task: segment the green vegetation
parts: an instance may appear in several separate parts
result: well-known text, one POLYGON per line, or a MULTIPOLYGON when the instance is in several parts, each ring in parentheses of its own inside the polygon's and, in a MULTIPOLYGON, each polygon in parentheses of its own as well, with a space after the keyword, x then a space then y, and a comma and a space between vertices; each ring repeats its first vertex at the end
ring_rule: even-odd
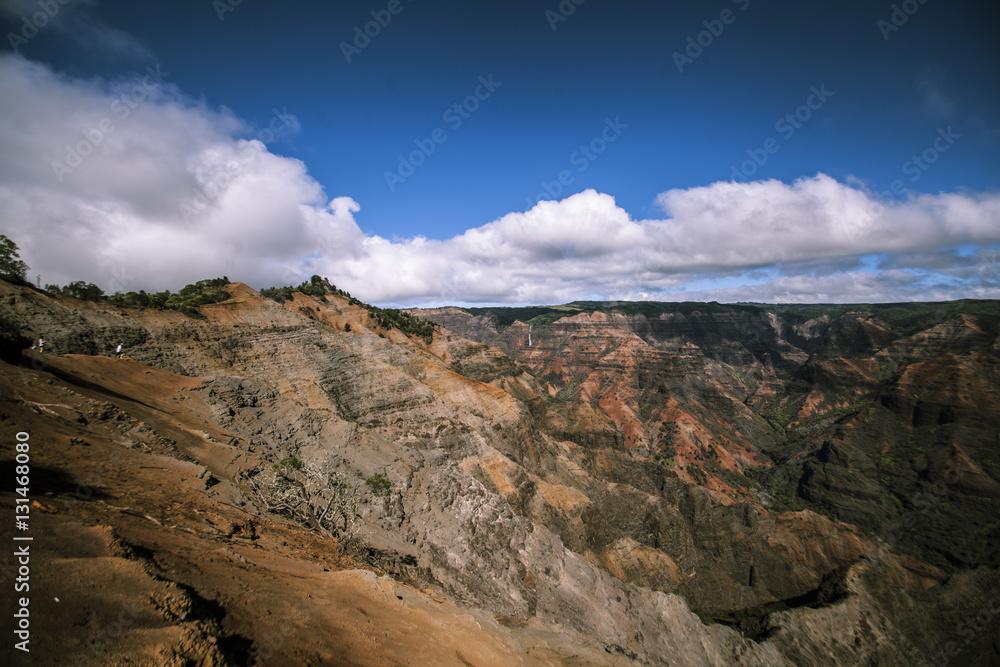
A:
POLYGON ((44 287, 46 291, 83 300, 92 301, 103 301, 105 296, 103 289, 92 283, 86 283, 82 281, 77 281, 61 287, 55 284, 48 284, 44 287))
POLYGON ((468 307, 461 310, 477 316, 492 314, 496 316, 498 328, 502 330, 519 320, 532 326, 542 326, 575 314, 599 312, 610 314, 637 315, 654 318, 669 312, 686 316, 696 312, 705 314, 730 313, 742 313, 755 317, 766 311, 775 313, 793 327, 826 315, 833 321, 849 313, 857 313, 871 318, 889 331, 899 336, 907 336, 949 320, 961 313, 975 315, 988 332, 997 335, 1000 331, 1000 311, 997 300, 964 299, 952 302, 870 304, 779 304, 745 303, 729 304, 690 302, 616 302, 578 301, 555 306, 497 307, 468 307))
POLYGON ((813 415, 801 422, 796 428, 799 429, 808 429, 822 423, 827 422, 832 423, 840 420, 847 416, 858 414, 867 410, 864 424, 870 424, 875 414, 875 409, 872 405, 872 401, 864 401, 842 407, 832 409, 826 412, 813 415))
POLYGON ((772 467, 761 466, 744 468, 743 475, 754 486, 769 493, 773 497, 774 501, 770 508, 780 511, 801 511, 803 507, 797 488, 797 482, 789 477, 788 473, 777 466, 772 467))
POLYGON ((505 328, 519 320, 533 326, 539 326, 550 324, 559 319, 582 313, 600 312, 610 314, 639 315, 654 318, 666 313, 690 314, 695 312, 708 313, 717 313, 737 311, 759 314, 764 309, 756 305, 689 302, 663 302, 643 301, 635 302, 623 301, 617 302, 576 301, 571 303, 555 306, 499 307, 471 307, 460 309, 476 316, 492 313, 498 318, 498 328, 505 328))
POLYGON ((766 481, 768 476, 766 471, 771 470, 766 467, 746 467, 743 471, 743 475, 756 489, 761 489, 766 481))
MULTIPOLYGON (((105 301, 117 306, 146 307, 177 310, 193 315, 197 315, 199 306, 229 299, 230 295, 222 288, 230 282, 227 277, 205 280, 185 286, 177 295, 167 291, 149 294, 144 291, 123 293, 106 296, 102 288, 92 282, 76 281, 61 287, 57 284, 46 284, 45 291, 55 294, 89 301, 100 302, 105 301)), ((0 234, 0 276, 25 283, 28 266, 19 259, 18 246, 7 235, 0 234)))
POLYGON ((283 458, 279 463, 273 465, 274 470, 286 469, 295 470, 302 470, 305 464, 300 460, 294 457, 283 458))
POLYGON ((566 401, 570 401, 574 399, 574 395, 576 388, 580 385, 580 380, 573 380, 558 391, 555 397, 559 400, 566 401))
POLYGON ((324 302, 327 294, 350 299, 352 298, 349 292, 339 289, 326 278, 314 274, 309 281, 304 282, 298 286, 276 287, 267 288, 260 291, 260 295, 281 303, 292 299, 295 292, 317 297, 324 302))
MULTIPOLYGON (((165 291, 156 293, 146 293, 143 289, 137 292, 133 291, 125 293, 117 293, 107 298, 107 300, 117 306, 124 307, 140 307, 160 309, 166 309, 167 302, 173 294, 169 291, 165 291)), ((48 291, 55 291, 48 288, 55 286, 47 286, 48 291)))
POLYGON ((1000 326, 1000 314, 995 300, 964 299, 951 302, 929 302, 874 304, 785 304, 766 306, 793 326, 827 314, 833 320, 849 312, 863 313, 870 316, 891 332, 899 336, 908 336, 949 320, 959 314, 974 314, 990 333, 996 335, 1000 326))
POLYGON ((863 424, 869 425, 872 423, 877 411, 875 407, 869 407, 866 412, 865 416, 863 419, 863 424))
POLYGON ((389 479, 385 477, 382 473, 377 473, 364 479, 365 483, 376 497, 384 497, 391 494, 393 486, 389 479))
POLYGON ((717 470, 712 472, 716 477, 734 488, 743 488, 750 487, 751 489, 755 487, 759 488, 759 484, 755 481, 736 471, 730 469, 720 468, 716 465, 717 470))
POLYGON ((780 434, 784 434, 787 425, 791 418, 785 411, 785 406, 779 405, 773 409, 767 417, 767 422, 774 430, 780 434))
POLYGON ((142 290, 138 292, 116 293, 108 297, 103 297, 103 293, 97 295, 93 290, 87 291, 75 286, 83 283, 73 283, 61 289, 51 284, 45 288, 50 291, 66 294, 69 288, 77 292, 69 295, 96 301, 106 300, 116 306, 154 308, 164 310, 176 310, 192 316, 199 316, 199 306, 224 301, 230 299, 230 294, 222 288, 231 282, 224 276, 220 278, 202 280, 185 286, 176 294, 166 291, 150 294, 142 290))
POLYGON ((686 468, 687 473, 700 485, 705 486, 708 482, 708 476, 702 467, 695 465, 688 465, 686 468))
POLYGON ((675 457, 673 456, 654 455, 652 459, 667 469, 671 469, 675 467, 676 463, 675 457))
POLYGON ((420 336, 428 343, 432 342, 435 325, 431 322, 412 316, 407 312, 396 309, 385 309, 363 303, 355 299, 355 304, 364 307, 378 326, 387 329, 394 328, 409 336, 420 336))
POLYGON ((662 425, 653 445, 652 452, 657 458, 669 458, 672 460, 677 454, 675 443, 679 430, 675 422, 664 422, 662 425))
POLYGON ((176 294, 166 291, 154 293, 147 293, 143 290, 124 293, 119 292, 107 297, 100 287, 92 283, 77 281, 61 287, 56 284, 47 284, 44 289, 51 293, 96 302, 107 302, 120 307, 134 307, 153 308, 163 310, 176 310, 192 316, 199 316, 199 306, 224 301, 230 299, 230 294, 222 288, 230 282, 227 277, 203 280, 187 285, 176 294))
POLYGON ((200 306, 224 301, 230 299, 230 294, 222 288, 231 281, 226 277, 207 280, 202 280, 184 287, 178 294, 169 296, 164 305, 164 309, 177 310, 192 315, 198 315, 200 306))
POLYGON ((892 457, 888 455, 877 452, 871 455, 877 468, 882 469, 889 469, 894 465, 894 461, 892 457))
POLYGON ((890 363, 880 368, 880 380, 885 383, 890 383, 893 379, 895 375, 895 371, 890 363))
POLYGON ((794 485, 779 490, 772 494, 779 505, 783 510, 798 511, 804 509, 799 501, 794 485))
POLYGON ((10 279, 22 281, 26 281, 27 272, 29 267, 19 258, 19 249, 15 242, 10 239, 6 235, 0 234, 0 275, 10 279))
MULTIPOLYGON (((324 277, 313 275, 310 280, 296 287, 274 287, 261 290, 261 295, 281 303, 292 299, 295 292, 313 296, 325 302, 327 294, 348 299, 350 305, 362 307, 366 310, 377 326, 386 329, 397 329, 409 336, 420 336, 428 343, 432 342, 435 324, 412 316, 407 312, 396 309, 381 308, 363 302, 344 290, 339 289, 324 277)), ((345 331, 350 331, 350 324, 345 324, 345 331)))

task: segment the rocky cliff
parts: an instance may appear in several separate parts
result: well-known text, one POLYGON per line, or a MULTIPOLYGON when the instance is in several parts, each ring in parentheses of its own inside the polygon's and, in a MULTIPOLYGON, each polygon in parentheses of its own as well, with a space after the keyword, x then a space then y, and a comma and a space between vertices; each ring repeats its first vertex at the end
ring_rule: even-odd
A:
POLYGON ((996 517, 996 365, 996 320, 968 312, 903 336, 863 313, 783 315, 755 307, 655 315, 582 309, 524 324, 453 310, 449 324, 495 346, 440 329, 425 339, 382 326, 363 308, 336 297, 298 294, 279 304, 238 283, 227 287, 232 298, 189 314, 78 301, 0 282, 0 314, 5 334, 2 424, 5 459, 11 460, 14 432, 30 432, 35 443, 39 525, 64 536, 38 586, 50 594, 73 567, 118 582, 65 607, 46 603, 38 631, 66 637, 85 661, 96 659, 88 638, 107 621, 108 606, 131 604, 123 629, 99 648, 116 659, 180 664, 198 653, 206 664, 260 660, 267 664, 919 664, 944 658, 986 664, 1000 656, 996 638, 1000 577, 975 536, 989 548, 998 537, 987 523, 949 547, 948 516, 996 517), (323 513, 318 520, 288 511, 287 497, 309 488, 323 513), (23 342, 40 335, 53 355, 22 351, 23 342), (267 491, 277 478, 292 480, 281 497, 267 491), (117 343, 125 343, 128 359, 110 358, 117 343), (306 471, 321 471, 324 484, 317 490, 306 471), (937 531, 923 526, 936 511, 942 515, 937 531), (344 521, 324 523, 332 507, 344 521))
POLYGON ((647 458, 663 462, 681 478, 729 499, 777 509, 807 508, 855 524, 875 539, 889 538, 898 547, 947 571, 1000 565, 1000 524, 996 523, 1000 485, 1000 385, 997 374, 1000 305, 986 300, 945 304, 902 304, 822 307, 697 304, 572 304, 554 309, 483 309, 460 317, 449 311, 413 311, 494 345, 531 370, 552 396, 583 400, 612 419, 625 437, 625 444, 647 458))

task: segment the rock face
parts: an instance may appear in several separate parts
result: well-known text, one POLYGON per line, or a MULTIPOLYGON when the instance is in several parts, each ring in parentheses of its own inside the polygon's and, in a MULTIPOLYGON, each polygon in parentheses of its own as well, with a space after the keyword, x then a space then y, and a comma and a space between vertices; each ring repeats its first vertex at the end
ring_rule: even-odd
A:
MULTIPOLYGON (((572 304, 555 309, 505 309, 448 317, 454 326, 498 347, 532 372, 554 398, 583 400, 610 418, 625 438, 625 445, 643 457, 662 462, 682 480, 707 488, 722 502, 745 502, 778 510, 805 508, 858 525, 869 537, 885 541, 948 572, 1000 564, 1000 398, 998 342, 1000 307, 998 302, 974 301, 947 304, 823 307, 698 304, 572 304), (535 316, 526 323, 510 318, 522 314, 535 316), (492 335, 484 335, 484 324, 495 324, 492 335), (533 334, 530 347, 524 334, 530 326, 533 334)), ((433 320, 442 316, 435 311, 412 311, 433 320)))
MULTIPOLYGON (((364 309, 337 298, 301 295, 279 305, 238 284, 227 287, 233 299, 201 308, 201 317, 75 301, 0 282, 0 313, 12 341, 41 336, 57 357, 22 356, 18 383, 104 398, 109 404, 72 428, 113 448, 131 442, 130 456, 159 456, 203 470, 190 491, 219 514, 238 508, 258 524, 280 525, 256 485, 278 462, 295 460, 341 475, 329 491, 356 499, 358 519, 337 543, 343 556, 465 606, 496 649, 496 662, 459 653, 455 661, 494 665, 545 660, 578 664, 902 664, 931 660, 952 642, 964 662, 997 660, 995 613, 969 637, 954 637, 967 609, 988 609, 997 566, 968 545, 966 560, 954 562, 941 534, 904 527, 898 533, 879 533, 884 516, 870 506, 920 518, 918 503, 894 507, 894 488, 944 489, 930 511, 996 511, 998 496, 988 463, 996 453, 996 375, 981 374, 997 357, 995 322, 970 313, 902 337, 863 313, 798 318, 751 307, 655 315, 588 310, 507 327, 500 316, 448 309, 443 320, 495 347, 439 329, 430 341, 377 327, 364 309), (926 427, 940 440, 904 460, 893 448, 921 442, 926 427), (122 341, 131 360, 103 359, 122 341), (930 546, 943 550, 940 562, 927 563, 930 546), (992 450, 979 438, 993 428, 992 450)), ((237 638, 219 625, 218 613, 198 628, 221 647, 264 644, 259 627, 248 621, 237 638)), ((6 388, 4 412, 51 418, 28 409, 22 386, 6 388)), ((423 592, 378 610, 404 627, 423 592)), ((228 538, 250 533, 245 519, 222 514, 228 538)), ((292 613, 285 622, 294 634, 312 623, 316 611, 292 613)), ((151 559, 168 562, 181 547, 156 539, 151 559)), ((259 558, 243 576, 289 569, 259 558)), ((194 593, 207 598, 211 583, 191 579, 194 593)), ((300 545, 304 529, 282 524, 300 545)), ((997 533, 976 528, 988 547, 997 533)), ((186 569, 158 574, 179 582, 186 569)), ((3 420, 7 431, 25 427, 3 420)), ((227 604, 245 605, 238 593, 227 604)))

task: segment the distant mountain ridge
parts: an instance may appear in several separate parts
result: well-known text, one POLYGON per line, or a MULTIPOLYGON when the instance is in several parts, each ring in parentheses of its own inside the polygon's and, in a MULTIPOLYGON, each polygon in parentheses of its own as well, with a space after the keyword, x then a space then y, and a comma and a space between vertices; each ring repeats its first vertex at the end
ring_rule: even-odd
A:
POLYGON ((475 316, 494 315, 498 331, 520 320, 527 325, 546 324, 559 318, 581 313, 600 312, 639 315, 653 317, 666 313, 717 313, 738 311, 761 312, 772 312, 793 323, 801 323, 824 315, 837 317, 850 312, 874 313, 900 334, 910 334, 960 312, 996 317, 998 300, 963 299, 958 301, 839 304, 773 304, 750 302, 727 304, 712 302, 605 301, 575 301, 555 306, 532 306, 510 307, 506 306, 472 307, 412 308, 407 311, 416 314, 460 312, 475 316))

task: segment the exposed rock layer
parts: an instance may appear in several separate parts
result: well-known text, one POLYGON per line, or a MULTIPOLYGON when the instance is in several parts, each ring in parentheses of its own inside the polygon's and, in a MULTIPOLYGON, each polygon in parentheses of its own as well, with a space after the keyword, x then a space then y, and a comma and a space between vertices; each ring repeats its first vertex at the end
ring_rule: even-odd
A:
MULTIPOLYGON (((532 347, 504 344, 532 374, 495 348, 440 331, 429 343, 375 327, 364 310, 332 297, 325 302, 301 295, 279 306, 241 285, 230 286, 232 300, 202 308, 202 317, 78 302, 0 283, 3 317, 23 337, 43 336, 57 357, 26 356, 5 389, 4 435, 36 423, 52 429, 54 438, 99 439, 104 458, 127 446, 129 459, 152 456, 190 460, 200 471, 186 492, 217 513, 228 537, 257 533, 235 511, 275 527, 277 519, 262 513, 240 471, 261 469, 290 456, 341 471, 361 501, 354 557, 474 609, 482 642, 495 642, 496 655, 596 663, 709 664, 852 663, 861 658, 897 665, 930 657, 950 640, 964 608, 990 602, 981 592, 998 578, 986 569, 952 574, 900 553, 871 533, 811 511, 771 512, 739 480, 747 467, 767 468, 775 451, 792 450, 803 474, 827 475, 828 498, 840 491, 838 469, 854 466, 835 446, 810 458, 759 418, 759 406, 775 402, 806 421, 837 402, 807 394, 801 407, 778 393, 775 385, 814 362, 816 377, 844 378, 823 356, 786 341, 791 326, 751 313, 730 324, 717 317, 646 325, 613 316, 583 314, 532 332, 532 347), (68 413, 33 411, 30 404, 53 403, 54 392, 64 392, 68 413), (379 473, 392 483, 389 496, 373 496, 364 482, 379 473), (653 458, 669 435, 673 466, 653 458), (101 359, 123 341, 132 360, 101 359), (719 341, 718 360, 700 351, 706 337, 719 341), (734 625, 704 625, 691 608, 734 625), (731 339, 746 326, 755 334, 739 348, 731 339), (727 478, 705 462, 740 476, 727 478)), ((940 460, 928 458, 927 469, 956 472, 953 488, 993 503, 990 481, 965 471, 977 458, 964 449, 940 460)), ((165 581, 189 580, 207 599, 211 584, 185 573, 175 544, 144 535, 154 563, 173 561, 178 570, 157 574, 165 581)), ((216 615, 201 631, 231 654, 233 642, 263 647, 260 623, 246 622, 235 635, 216 615)), ((907 404, 901 395, 877 404, 893 415, 942 415, 955 403, 944 391, 907 404)), ((995 344, 965 332, 980 324, 970 322, 934 338, 952 354, 995 354, 995 344)), ((962 646, 965 655, 989 656, 994 636, 988 628, 962 646)), ((279 595, 295 633, 316 621, 314 609, 298 613, 279 595)), ((249 569, 274 569, 282 546, 272 541, 249 569)), ((388 598, 379 613, 404 625, 408 612, 388 598)), ((896 339, 892 362, 927 357, 896 339)), ((984 408, 962 403, 971 423, 994 424, 984 408)), ((333 581, 315 582, 328 604, 342 604, 333 581)), ((157 495, 148 492, 131 502, 149 516, 157 495)), ((115 516, 88 509, 84 519, 114 525, 115 516)), ((814 323, 802 328, 816 339, 829 331, 814 323)), ((879 337, 863 326, 847 338, 879 337)), ((485 654, 455 659, 491 665, 485 654)), ((527 332, 509 327, 511 341, 527 332)), ((872 367, 852 364, 863 377, 872 367)))
POLYGON ((708 488, 721 499, 780 509, 808 508, 858 525, 865 532, 948 571, 1000 565, 1000 360, 1000 304, 974 300, 954 303, 819 307, 694 304, 573 304, 558 308, 577 313, 559 318, 560 309, 519 309, 536 318, 501 327, 511 308, 473 315, 454 310, 414 312, 491 343, 531 370, 555 397, 582 399, 612 419, 625 437, 625 445, 666 465, 682 479, 708 488), (532 346, 524 334, 532 328, 532 346))

